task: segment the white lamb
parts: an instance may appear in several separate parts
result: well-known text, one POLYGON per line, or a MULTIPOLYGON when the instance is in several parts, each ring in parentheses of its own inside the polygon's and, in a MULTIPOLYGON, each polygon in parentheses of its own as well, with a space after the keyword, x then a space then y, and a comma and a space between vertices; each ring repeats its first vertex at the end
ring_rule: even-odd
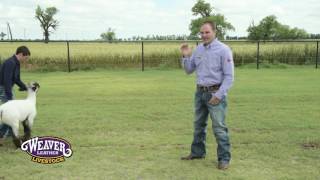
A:
POLYGON ((28 95, 26 99, 22 100, 12 100, 5 103, 0 106, 0 124, 4 123, 11 127, 13 132, 13 142, 17 148, 20 148, 22 142, 20 141, 25 141, 31 138, 31 128, 33 124, 35 116, 36 116, 36 93, 37 93, 39 88, 40 88, 39 84, 36 82, 31 82, 28 86, 28 95), (22 122, 24 129, 24 135, 20 140, 19 137, 19 126, 20 122, 22 122))

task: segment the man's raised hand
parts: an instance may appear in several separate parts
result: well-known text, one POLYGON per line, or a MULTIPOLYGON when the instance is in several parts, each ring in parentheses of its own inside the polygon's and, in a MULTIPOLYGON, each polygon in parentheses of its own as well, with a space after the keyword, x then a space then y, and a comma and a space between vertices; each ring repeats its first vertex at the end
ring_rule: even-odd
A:
POLYGON ((192 51, 191 47, 188 47, 190 46, 186 43, 185 43, 181 45, 180 49, 181 53, 183 56, 184 57, 190 57, 192 55, 192 51))

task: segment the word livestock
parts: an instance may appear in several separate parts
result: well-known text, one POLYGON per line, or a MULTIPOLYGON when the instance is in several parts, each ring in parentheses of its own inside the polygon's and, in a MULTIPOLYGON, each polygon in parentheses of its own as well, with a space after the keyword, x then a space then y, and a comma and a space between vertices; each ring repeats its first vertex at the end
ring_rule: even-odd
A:
POLYGON ((55 163, 64 162, 65 161, 64 157, 68 158, 71 157, 72 153, 71 146, 66 140, 59 138, 47 136, 45 137, 35 137, 31 139, 26 141, 21 145, 21 149, 31 155, 32 157, 31 161, 43 164, 51 164, 55 163))

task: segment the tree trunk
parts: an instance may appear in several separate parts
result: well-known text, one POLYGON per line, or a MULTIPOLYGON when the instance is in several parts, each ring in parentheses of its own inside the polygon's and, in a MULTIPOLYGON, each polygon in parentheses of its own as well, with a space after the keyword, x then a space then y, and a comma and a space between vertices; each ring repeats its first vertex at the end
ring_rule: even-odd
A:
POLYGON ((49 33, 47 29, 44 33, 45 39, 45 43, 48 43, 49 41, 49 33))

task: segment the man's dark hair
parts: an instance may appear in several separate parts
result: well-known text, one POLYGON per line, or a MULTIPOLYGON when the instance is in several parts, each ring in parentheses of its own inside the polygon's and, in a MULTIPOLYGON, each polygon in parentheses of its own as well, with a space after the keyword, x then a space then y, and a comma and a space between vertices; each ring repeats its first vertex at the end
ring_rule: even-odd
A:
POLYGON ((211 26, 211 27, 214 32, 217 28, 216 27, 216 23, 212 21, 208 20, 205 21, 201 24, 203 25, 207 24, 211 26))
POLYGON ((18 47, 16 51, 16 55, 20 53, 22 53, 24 57, 25 56, 30 56, 31 54, 29 50, 26 46, 22 46, 18 47))

